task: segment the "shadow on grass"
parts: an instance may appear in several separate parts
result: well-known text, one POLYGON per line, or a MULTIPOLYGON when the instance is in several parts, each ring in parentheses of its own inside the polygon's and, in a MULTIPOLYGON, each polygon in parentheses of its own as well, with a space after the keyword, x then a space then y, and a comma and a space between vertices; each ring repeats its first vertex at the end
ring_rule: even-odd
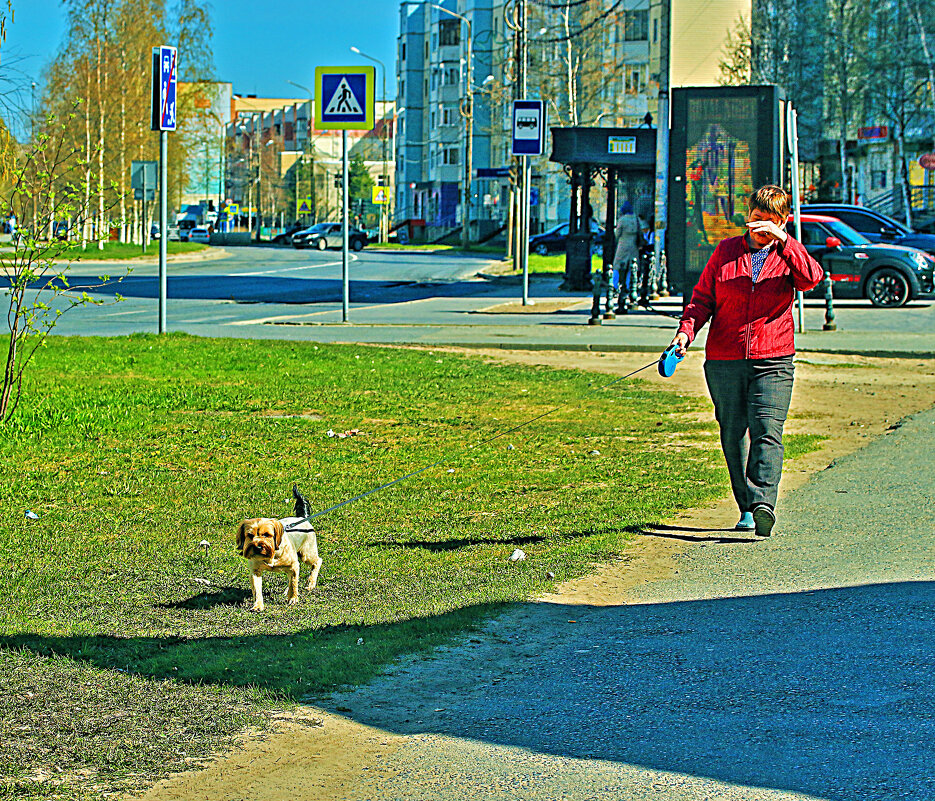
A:
MULTIPOLYGON (((506 609, 508 604, 483 604, 438 615, 385 624, 366 626, 350 624, 303 630, 288 634, 258 634, 181 638, 174 636, 45 636, 26 634, 0 637, 0 648, 25 649, 44 656, 58 655, 112 669, 153 678, 260 688, 285 698, 299 699, 324 695, 343 685, 363 685, 404 655, 429 650, 472 631, 490 617, 506 609)), ((198 610, 243 602, 250 593, 236 588, 224 588, 218 592, 204 592, 182 601, 153 607, 198 610)), ((280 603, 268 600, 266 613, 242 613, 268 615, 281 613, 280 603)))
POLYGON ((170 603, 157 604, 155 608, 172 609, 184 609, 199 610, 208 609, 219 606, 239 606, 244 604, 251 595, 250 591, 241 587, 222 587, 213 592, 206 591, 187 599, 170 603))

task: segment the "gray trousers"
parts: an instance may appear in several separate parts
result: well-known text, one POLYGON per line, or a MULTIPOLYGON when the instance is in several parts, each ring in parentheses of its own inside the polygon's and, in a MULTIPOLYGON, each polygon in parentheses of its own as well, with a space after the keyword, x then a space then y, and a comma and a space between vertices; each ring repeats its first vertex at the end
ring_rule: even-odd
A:
POLYGON ((782 468, 783 454, 782 434, 790 403, 794 376, 793 356, 755 360, 707 360, 704 366, 706 380, 715 408, 715 415, 720 428, 720 438, 729 473, 733 495, 741 512, 748 512, 759 503, 775 508, 782 468))

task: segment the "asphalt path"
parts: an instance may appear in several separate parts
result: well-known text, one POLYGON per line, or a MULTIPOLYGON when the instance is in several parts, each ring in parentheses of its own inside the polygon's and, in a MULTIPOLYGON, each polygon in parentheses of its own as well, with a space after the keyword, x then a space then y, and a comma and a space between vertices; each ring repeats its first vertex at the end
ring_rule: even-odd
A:
POLYGON ((837 462, 782 500, 780 522, 771 540, 686 528, 684 536, 699 543, 682 555, 675 573, 635 588, 623 605, 603 607, 538 603, 517 605, 464 644, 442 650, 433 661, 414 663, 355 692, 335 698, 329 710, 385 731, 406 735, 405 744, 371 772, 347 798, 453 800, 471 796, 492 799, 662 799, 666 801, 814 799, 853 801, 935 798, 935 700, 931 691, 935 670, 935 482, 931 455, 935 449, 935 409, 911 417, 897 430, 837 462))

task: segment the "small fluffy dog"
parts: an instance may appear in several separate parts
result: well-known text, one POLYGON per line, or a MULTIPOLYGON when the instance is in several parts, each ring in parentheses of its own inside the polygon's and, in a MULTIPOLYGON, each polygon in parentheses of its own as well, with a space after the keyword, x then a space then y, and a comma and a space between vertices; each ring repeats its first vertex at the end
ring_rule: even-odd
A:
POLYGON ((317 540, 314 530, 308 520, 288 531, 287 527, 310 515, 310 508, 307 501, 298 491, 294 484, 293 495, 295 499, 294 516, 280 519, 264 518, 245 519, 240 525, 237 534, 237 546, 240 553, 250 562, 253 597, 253 611, 263 611, 265 607, 262 591, 262 573, 268 570, 289 572, 290 579, 286 597, 289 605, 297 603, 301 562, 307 563, 312 569, 305 589, 311 590, 315 587, 322 560, 318 555, 317 540))

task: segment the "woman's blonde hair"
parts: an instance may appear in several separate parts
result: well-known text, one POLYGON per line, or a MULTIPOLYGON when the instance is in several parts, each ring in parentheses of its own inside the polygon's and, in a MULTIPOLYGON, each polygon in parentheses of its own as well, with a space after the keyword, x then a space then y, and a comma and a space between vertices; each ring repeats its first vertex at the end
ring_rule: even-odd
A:
POLYGON ((784 221, 790 213, 790 198, 787 192, 777 185, 764 185, 750 195, 747 199, 748 212, 751 213, 756 210, 780 217, 784 221))

